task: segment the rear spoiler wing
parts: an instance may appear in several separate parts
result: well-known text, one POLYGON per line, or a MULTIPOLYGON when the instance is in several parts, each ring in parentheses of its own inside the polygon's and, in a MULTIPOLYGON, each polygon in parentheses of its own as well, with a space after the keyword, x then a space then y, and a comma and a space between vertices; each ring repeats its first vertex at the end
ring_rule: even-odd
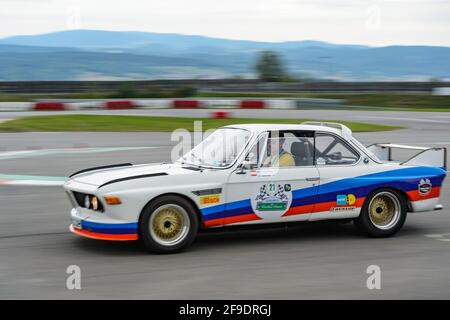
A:
POLYGON ((396 149, 415 150, 419 152, 407 160, 400 163, 401 165, 424 166, 442 167, 447 168, 447 148, 443 147, 420 147, 403 145, 386 143, 379 143, 377 144, 368 145, 367 149, 377 156, 380 160, 385 161, 394 161, 392 158, 392 150, 396 149))

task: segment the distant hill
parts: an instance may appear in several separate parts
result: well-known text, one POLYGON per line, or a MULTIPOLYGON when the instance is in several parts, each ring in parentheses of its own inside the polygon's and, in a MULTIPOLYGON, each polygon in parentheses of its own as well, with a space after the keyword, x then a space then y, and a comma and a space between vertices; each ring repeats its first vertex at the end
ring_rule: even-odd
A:
POLYGON ((290 72, 295 76, 323 77, 347 80, 422 80, 432 78, 450 78, 450 47, 422 46, 397 46, 375 47, 335 44, 312 40, 281 42, 277 43, 222 39, 199 36, 138 32, 123 32, 80 30, 73 30, 33 36, 17 36, 0 39, 0 80, 61 80, 94 79, 217 78, 236 76, 252 77, 254 64, 260 50, 275 50, 282 56, 290 72))
MULTIPOLYGON (((311 40, 280 42, 262 42, 243 40, 235 40, 215 38, 193 35, 187 35, 168 33, 158 33, 130 31, 126 32, 106 31, 92 30, 71 30, 39 35, 21 36, 14 36, 0 40, 0 44, 7 44, 50 47, 70 47, 82 49, 90 49, 121 48, 125 49, 146 47, 147 48, 160 45, 168 46, 174 49, 185 50, 200 47, 218 47, 233 50, 251 50, 269 48, 285 49, 311 46, 328 48, 346 46, 324 42, 311 40)), ((349 46, 361 48, 365 46, 363 46, 349 46)))

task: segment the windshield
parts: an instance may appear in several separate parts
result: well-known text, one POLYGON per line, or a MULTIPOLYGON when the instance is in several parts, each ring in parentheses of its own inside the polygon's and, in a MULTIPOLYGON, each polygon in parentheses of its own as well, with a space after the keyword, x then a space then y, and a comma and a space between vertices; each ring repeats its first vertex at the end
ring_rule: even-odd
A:
POLYGON ((202 166, 211 167, 228 167, 234 162, 248 141, 251 135, 249 131, 243 129, 231 128, 222 128, 215 131, 179 160, 185 163, 202 166))

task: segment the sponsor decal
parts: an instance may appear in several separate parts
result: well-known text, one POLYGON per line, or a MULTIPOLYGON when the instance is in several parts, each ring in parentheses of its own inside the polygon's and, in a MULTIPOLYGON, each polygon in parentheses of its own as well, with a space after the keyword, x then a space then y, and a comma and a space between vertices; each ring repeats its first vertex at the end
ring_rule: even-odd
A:
POLYGON ((273 176, 278 173, 278 168, 273 168, 266 167, 258 169, 253 169, 248 172, 250 172, 250 176, 259 177, 268 177, 273 176))
POLYGON ((347 204, 347 195, 337 195, 336 204, 339 206, 346 206, 347 204))
POLYGON ((282 216, 289 208, 292 202, 292 198, 291 185, 289 184, 271 182, 259 186, 257 192, 256 196, 252 200, 252 207, 255 213, 261 218, 277 218, 282 216))
POLYGON ((351 206, 355 204, 356 200, 356 199, 355 195, 351 194, 348 194, 347 197, 347 205, 351 206))
POLYGON ((334 207, 330 208, 330 211, 333 212, 350 212, 356 209, 356 207, 352 206, 346 206, 344 207, 334 207))
POLYGON ((427 179, 421 179, 418 186, 418 190, 420 195, 424 196, 430 193, 432 188, 432 184, 430 180, 431 179, 425 178, 427 179))
POLYGON ((337 195, 336 202, 337 205, 340 206, 351 206, 355 204, 356 203, 356 199, 355 195, 351 194, 339 194, 341 195, 337 195))
POLYGON ((220 195, 211 195, 207 196, 201 196, 200 199, 200 204, 205 205, 216 204, 220 202, 220 195))

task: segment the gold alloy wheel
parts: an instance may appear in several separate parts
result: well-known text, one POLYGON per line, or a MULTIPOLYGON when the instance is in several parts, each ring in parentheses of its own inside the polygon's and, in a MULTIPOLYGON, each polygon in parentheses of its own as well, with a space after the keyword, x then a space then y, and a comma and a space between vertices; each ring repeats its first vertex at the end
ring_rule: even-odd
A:
POLYGON ((389 229, 397 223, 400 217, 400 212, 401 208, 399 199, 393 194, 389 192, 380 192, 374 196, 371 200, 369 204, 369 216, 370 220, 375 227, 385 230, 389 229))
POLYGON ((190 223, 188 214, 185 209, 180 206, 173 204, 167 204, 169 205, 164 205, 156 209, 151 216, 149 228, 152 238, 158 243, 165 246, 171 246, 180 243, 186 236, 189 230, 190 223))

